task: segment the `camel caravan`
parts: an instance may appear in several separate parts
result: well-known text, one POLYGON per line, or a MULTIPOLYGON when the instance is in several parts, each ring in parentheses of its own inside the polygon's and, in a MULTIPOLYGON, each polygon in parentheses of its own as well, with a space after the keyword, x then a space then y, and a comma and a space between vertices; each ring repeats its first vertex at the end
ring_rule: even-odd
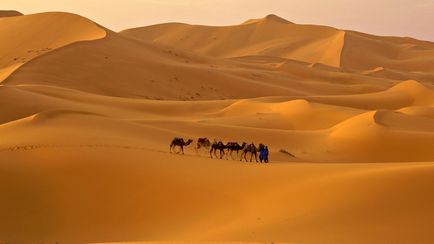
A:
MULTIPOLYGON (((234 152, 236 152, 236 158, 243 162, 243 158, 247 163, 248 161, 247 156, 250 155, 250 162, 252 162, 253 158, 258 162, 263 163, 269 163, 268 157, 269 153, 268 146, 261 144, 257 147, 254 143, 248 144, 244 142, 240 145, 239 143, 235 142, 229 142, 225 144, 221 141, 214 140, 213 142, 206 138, 199 138, 195 148, 197 154, 200 149, 204 149, 209 150, 209 154, 211 158, 217 158, 222 159, 225 157, 227 161, 229 158, 234 159, 234 152)), ((194 141, 190 139, 186 141, 182 138, 174 138, 170 145, 170 153, 174 152, 177 153, 175 149, 178 147, 180 148, 180 153, 184 154, 184 147, 191 145, 194 141)))

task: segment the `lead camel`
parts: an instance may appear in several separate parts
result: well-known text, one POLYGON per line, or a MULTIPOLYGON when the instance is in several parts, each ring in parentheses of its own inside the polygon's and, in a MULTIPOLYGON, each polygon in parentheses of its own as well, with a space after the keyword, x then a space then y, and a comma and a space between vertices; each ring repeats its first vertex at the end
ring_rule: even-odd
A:
POLYGON ((171 143, 170 146, 170 150, 171 154, 173 149, 174 152, 174 150, 177 146, 181 148, 182 155, 183 153, 184 155, 184 147, 189 145, 194 141, 190 139, 189 139, 185 142, 183 138, 174 138, 171 143))

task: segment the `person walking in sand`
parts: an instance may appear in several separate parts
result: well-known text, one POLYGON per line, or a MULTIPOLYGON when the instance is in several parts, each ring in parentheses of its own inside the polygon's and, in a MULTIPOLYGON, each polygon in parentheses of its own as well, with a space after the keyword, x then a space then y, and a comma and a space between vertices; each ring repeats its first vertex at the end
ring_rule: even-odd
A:
POLYGON ((259 159, 261 163, 265 162, 265 146, 262 144, 260 144, 259 149, 259 159))
POLYGON ((269 158, 268 160, 269 153, 268 146, 266 146, 264 150, 264 161, 265 163, 269 163, 269 158))

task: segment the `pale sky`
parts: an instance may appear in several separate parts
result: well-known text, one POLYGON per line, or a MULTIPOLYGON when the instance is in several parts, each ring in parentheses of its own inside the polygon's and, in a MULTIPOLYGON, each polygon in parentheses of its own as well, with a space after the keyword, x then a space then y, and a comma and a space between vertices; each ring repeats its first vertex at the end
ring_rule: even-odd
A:
POLYGON ((0 9, 12 9, 20 11, 26 14, 50 11, 59 11, 72 12, 85 16, 110 29, 117 31, 129 28, 168 22, 179 22, 208 25, 227 25, 238 24, 248 19, 262 17, 272 13, 287 19, 292 22, 303 24, 318 24, 332 26, 343 29, 348 29, 381 35, 409 36, 421 39, 434 41, 434 0, 299 0, 0 0, 0 9))

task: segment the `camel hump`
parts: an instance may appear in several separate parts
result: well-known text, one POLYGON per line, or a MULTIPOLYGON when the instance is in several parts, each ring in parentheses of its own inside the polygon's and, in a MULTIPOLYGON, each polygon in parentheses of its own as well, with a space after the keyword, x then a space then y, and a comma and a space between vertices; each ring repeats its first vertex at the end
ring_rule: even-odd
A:
POLYGON ((198 141, 200 143, 204 143, 208 141, 208 139, 206 138, 199 138, 198 141))
POLYGON ((173 140, 173 142, 177 143, 184 142, 184 139, 180 137, 175 137, 173 140))

